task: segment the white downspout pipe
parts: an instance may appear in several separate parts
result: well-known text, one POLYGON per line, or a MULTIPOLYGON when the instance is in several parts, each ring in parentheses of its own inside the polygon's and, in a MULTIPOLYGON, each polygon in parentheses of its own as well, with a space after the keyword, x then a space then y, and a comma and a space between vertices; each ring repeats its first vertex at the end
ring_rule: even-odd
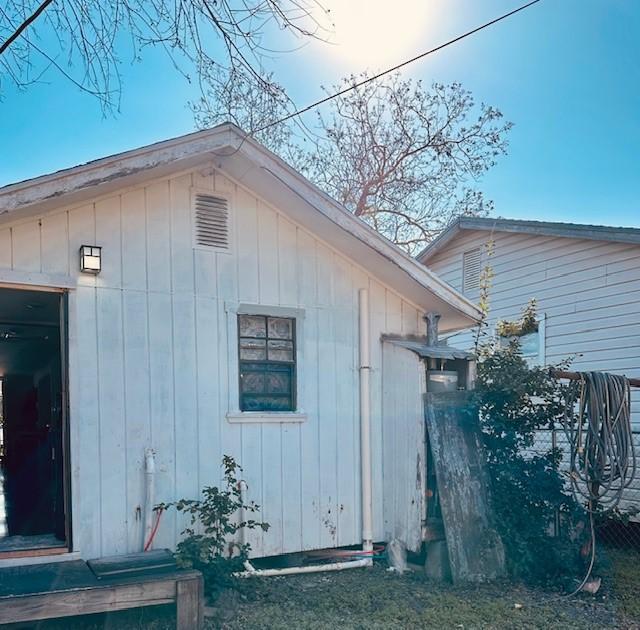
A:
POLYGON ((359 378, 360 390, 361 476, 362 528, 363 551, 370 553, 373 551, 372 500, 371 445, 370 372, 370 331, 369 298, 368 289, 359 289, 359 378))
MULTIPOLYGON (((359 381, 360 399, 361 473, 362 529, 362 542, 363 552, 369 554, 366 558, 342 562, 277 569, 256 569, 249 561, 245 561, 245 571, 235 575, 241 577, 261 577, 278 576, 342 570, 353 568, 373 566, 372 488, 371 459, 371 429, 370 424, 371 418, 370 395, 370 348, 369 301, 367 289, 359 289, 359 381)), ((243 505, 245 501, 246 485, 241 486, 243 505)))
POLYGON ((153 528, 153 512, 155 497, 155 474, 156 470, 155 461, 155 452, 150 448, 145 449, 145 487, 144 520, 144 533, 142 543, 142 550, 144 551, 145 544, 150 538, 153 528))

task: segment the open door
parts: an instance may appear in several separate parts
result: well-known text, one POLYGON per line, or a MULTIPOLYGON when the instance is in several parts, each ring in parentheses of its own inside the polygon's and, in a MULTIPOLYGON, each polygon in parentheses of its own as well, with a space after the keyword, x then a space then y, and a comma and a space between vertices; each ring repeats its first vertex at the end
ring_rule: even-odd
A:
POLYGON ((68 489, 65 479, 67 454, 66 395, 65 296, 61 293, 0 288, 0 477, 0 557, 64 552, 69 548, 68 489))

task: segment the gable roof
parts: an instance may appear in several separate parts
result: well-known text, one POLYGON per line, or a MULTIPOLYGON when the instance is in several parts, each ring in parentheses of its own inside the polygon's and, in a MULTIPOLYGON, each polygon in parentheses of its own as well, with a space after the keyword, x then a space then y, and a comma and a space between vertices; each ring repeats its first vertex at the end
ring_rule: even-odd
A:
POLYGON ((537 235, 550 236, 640 244, 640 228, 600 226, 596 225, 497 218, 467 217, 459 217, 446 228, 441 234, 416 256, 417 260, 424 264, 464 230, 475 230, 495 232, 510 232, 537 235))
POLYGON ((413 258, 386 239, 310 182, 289 165, 233 124, 226 123, 216 127, 160 142, 10 185, 0 188, 0 225, 31 216, 35 216, 64 205, 75 205, 115 191, 176 172, 198 167, 215 168, 286 214, 353 260, 370 270, 374 276, 426 311, 433 310, 442 314, 443 331, 467 327, 479 319, 481 314, 476 306, 413 258))

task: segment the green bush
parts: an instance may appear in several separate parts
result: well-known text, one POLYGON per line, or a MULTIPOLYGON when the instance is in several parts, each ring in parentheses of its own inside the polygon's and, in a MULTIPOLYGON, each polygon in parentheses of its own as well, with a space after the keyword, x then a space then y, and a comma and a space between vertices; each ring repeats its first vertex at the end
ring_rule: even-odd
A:
POLYGON ((251 549, 249 542, 239 543, 235 540, 236 533, 242 529, 254 529, 259 528, 267 532, 270 524, 250 518, 243 520, 234 520, 242 508, 245 515, 259 512, 259 506, 253 502, 244 503, 238 475, 243 471, 232 457, 225 455, 223 459, 224 475, 224 484, 222 490, 215 486, 203 488, 202 499, 185 499, 157 505, 155 510, 166 510, 173 507, 179 512, 187 513, 190 517, 189 526, 182 532, 183 540, 178 543, 175 555, 179 566, 186 568, 195 568, 203 573, 206 594, 213 595, 232 584, 234 572, 241 571, 251 549))
POLYGON ((564 416, 569 394, 569 388, 552 377, 548 369, 528 366, 522 356, 517 337, 506 348, 491 342, 483 344, 480 350, 476 396, 491 482, 496 522, 504 544, 509 568, 512 574, 521 578, 535 581, 555 579, 563 575, 574 575, 581 570, 578 550, 581 543, 575 540, 576 524, 584 518, 584 513, 567 488, 560 468, 561 452, 550 445, 543 451, 538 443, 533 451, 535 433, 558 425, 564 416), (553 536, 553 525, 557 515, 562 526, 559 536, 553 536))

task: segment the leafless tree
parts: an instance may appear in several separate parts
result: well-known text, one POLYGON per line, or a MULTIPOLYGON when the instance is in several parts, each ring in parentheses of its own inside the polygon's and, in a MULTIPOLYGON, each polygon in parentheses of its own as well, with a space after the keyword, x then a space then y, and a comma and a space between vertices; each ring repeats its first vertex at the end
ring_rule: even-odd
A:
POLYGON ((486 215, 493 207, 476 187, 480 178, 507 149, 506 135, 511 126, 493 106, 476 105, 471 94, 458 83, 448 85, 434 84, 427 88, 421 83, 394 74, 358 86, 367 76, 351 76, 327 92, 343 92, 331 101, 327 111, 320 110, 311 128, 316 137, 301 136, 291 128, 276 123, 292 111, 283 93, 274 90, 272 98, 258 102, 243 91, 251 89, 248 83, 234 82, 234 90, 225 92, 214 82, 203 99, 194 109, 198 126, 206 126, 230 118, 293 164, 325 191, 388 238, 413 254, 435 236, 457 215, 486 215))
POLYGON ((318 0, 7 0, 0 4, 0 81, 11 81, 20 88, 25 88, 56 70, 82 90, 98 97, 107 110, 118 106, 121 87, 120 66, 124 56, 138 62, 149 47, 160 47, 166 51, 175 68, 188 79, 198 81, 203 69, 219 65, 230 71, 242 71, 253 83, 256 89, 271 89, 261 74, 262 57, 272 54, 270 37, 281 40, 281 32, 285 31, 300 39, 322 37, 327 27, 326 14, 318 0))

